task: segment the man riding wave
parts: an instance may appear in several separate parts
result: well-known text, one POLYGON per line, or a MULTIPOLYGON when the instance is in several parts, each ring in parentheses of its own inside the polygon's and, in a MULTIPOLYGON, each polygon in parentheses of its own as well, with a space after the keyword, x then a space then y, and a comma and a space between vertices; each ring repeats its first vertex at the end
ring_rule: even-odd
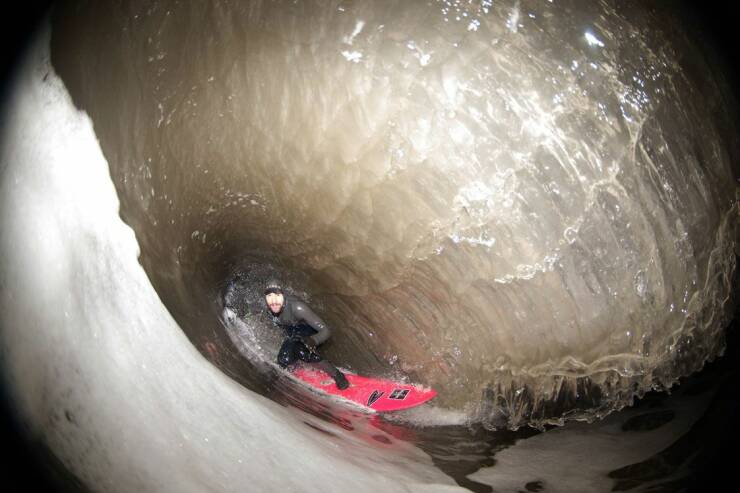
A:
POLYGON ((264 294, 268 312, 271 316, 273 324, 282 328, 287 336, 279 351, 277 362, 281 367, 286 368, 299 359, 313 365, 332 376, 340 390, 346 389, 349 384, 344 374, 329 362, 323 359, 316 351, 316 347, 324 343, 331 336, 331 330, 308 306, 305 302, 294 296, 284 292, 282 285, 277 279, 271 279, 266 284, 264 294))

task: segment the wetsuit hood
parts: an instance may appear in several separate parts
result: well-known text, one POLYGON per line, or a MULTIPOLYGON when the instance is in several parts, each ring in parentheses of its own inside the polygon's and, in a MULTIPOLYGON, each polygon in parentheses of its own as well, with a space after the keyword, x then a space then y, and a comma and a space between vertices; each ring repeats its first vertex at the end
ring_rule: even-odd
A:
POLYGON ((285 294, 283 289, 282 284, 278 279, 273 278, 273 279, 268 280, 265 286, 264 294, 265 296, 270 293, 285 294))

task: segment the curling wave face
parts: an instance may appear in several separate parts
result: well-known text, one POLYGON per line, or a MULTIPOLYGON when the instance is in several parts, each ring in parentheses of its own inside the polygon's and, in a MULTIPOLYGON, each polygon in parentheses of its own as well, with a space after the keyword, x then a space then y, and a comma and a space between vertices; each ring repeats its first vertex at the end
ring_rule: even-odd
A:
MULTIPOLYGON (((731 314, 737 220, 735 123, 726 111, 728 90, 668 13, 615 2, 285 2, 161 2, 79 3, 72 12, 60 7, 54 18, 51 59, 77 104, 91 115, 121 201, 121 215, 136 233, 145 270, 165 304, 191 340, 231 374, 240 373, 207 347, 212 339, 230 347, 219 319, 225 283, 237 274, 256 290, 271 271, 283 271, 288 286, 309 298, 336 333, 327 352, 332 360, 361 372, 408 375, 439 390, 438 405, 465 412, 497 426, 540 425, 570 417, 590 419, 620 407, 651 387, 666 387, 722 352, 724 327, 731 314)), ((246 309, 248 325, 258 331, 262 321, 246 309)))

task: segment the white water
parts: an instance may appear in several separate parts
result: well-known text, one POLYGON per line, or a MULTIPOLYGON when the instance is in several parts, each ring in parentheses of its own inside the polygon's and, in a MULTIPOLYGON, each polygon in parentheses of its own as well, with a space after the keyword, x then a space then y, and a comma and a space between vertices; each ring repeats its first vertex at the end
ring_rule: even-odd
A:
POLYGON ((434 468, 428 456, 410 445, 395 441, 391 455, 383 444, 368 444, 338 427, 332 440, 301 423, 330 426, 296 410, 286 408, 240 387, 204 359, 193 347, 162 304, 137 260, 138 248, 133 232, 118 216, 118 200, 89 118, 75 109, 68 94, 49 64, 49 30, 36 43, 20 72, 3 125, 0 237, 2 371, 18 411, 33 437, 41 438, 66 467, 94 491, 458 491, 452 480, 434 468))

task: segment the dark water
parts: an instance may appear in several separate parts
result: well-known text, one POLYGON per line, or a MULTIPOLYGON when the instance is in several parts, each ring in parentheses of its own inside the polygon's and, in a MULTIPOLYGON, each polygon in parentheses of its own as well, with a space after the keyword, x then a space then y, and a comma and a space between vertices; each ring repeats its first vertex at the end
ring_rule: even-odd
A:
MULTIPOLYGON (((511 340, 483 331, 487 319, 506 316, 503 308, 471 320, 464 314, 479 311, 484 294, 497 301, 491 304, 543 314, 539 295, 559 293, 552 279, 516 281, 502 289, 464 272, 482 259, 472 242, 429 239, 429 218, 445 215, 443 199, 452 197, 433 169, 419 173, 400 168, 398 181, 382 185, 369 164, 370 179, 335 164, 363 162, 354 149, 359 131, 367 139, 379 138, 372 128, 339 128, 313 121, 281 127, 285 134, 271 134, 273 120, 304 118, 314 103, 333 108, 321 92, 300 94, 321 71, 321 44, 300 43, 322 29, 353 33, 354 22, 325 23, 304 6, 289 15, 270 12, 272 3, 263 4, 267 26, 256 35, 238 22, 253 14, 245 4, 224 2, 177 16, 178 2, 99 4, 69 2, 54 16, 53 60, 78 105, 91 114, 122 203, 121 217, 135 229, 142 251, 141 262, 162 299, 195 346, 217 366, 240 383, 287 405, 297 406, 342 427, 357 427, 373 441, 373 426, 402 441, 413 442, 432 456, 437 466, 473 492, 492 489, 466 476, 496 462, 496 452, 540 433, 526 426, 516 431, 486 429, 495 423, 485 409, 509 406, 503 423, 540 425, 574 411, 601 415, 632 399, 632 389, 655 377, 667 384, 701 366, 705 358, 717 355, 723 346, 722 330, 734 314, 730 304, 699 310, 709 321, 706 341, 688 344, 689 357, 670 367, 623 381, 613 367, 592 380, 528 383, 520 406, 507 401, 518 382, 489 387, 490 374, 476 377, 498 360, 487 356, 493 346, 513 353, 524 367, 543 355, 535 349, 536 331, 511 340), (462 409, 472 402, 487 424, 427 427, 350 415, 319 400, 295 401, 279 380, 266 379, 238 349, 221 320, 221 296, 233 275, 243 275, 256 290, 268 272, 278 271, 341 331, 329 350, 330 357, 363 372, 403 374, 446 390, 445 408, 462 409), (284 33, 296 33, 300 48, 277 74, 289 77, 284 93, 241 94, 232 91, 241 84, 265 84, 249 70, 264 57, 282 57, 277 47, 292 44, 284 33), (454 256, 437 265, 413 249, 448 247, 454 256), (280 116, 278 99, 296 93, 297 116, 280 116), (241 109, 261 100, 269 108, 229 117, 236 97, 241 109), (305 173, 282 166, 277 158, 307 164, 305 173), (565 389, 553 399, 538 394, 550 385, 565 389), (331 133, 335 143, 323 146, 319 129, 331 133), (296 145, 283 148, 272 142, 294 138, 296 145), (300 129, 312 135, 308 138, 290 135, 300 129), (306 62, 306 54, 318 50, 319 56, 306 62), (316 149, 323 158, 305 157, 316 149), (255 55, 244 64, 241 55, 255 55), (371 206, 362 205, 368 193, 371 206)), ((735 442, 738 401, 730 389, 737 388, 736 346, 733 341, 727 355, 681 385, 676 393, 705 394, 709 408, 690 430, 657 455, 609 473, 619 492, 650 485, 650 491, 701 490, 716 480, 735 477, 724 462, 735 442)), ((673 420, 672 395, 650 392, 635 404, 622 428, 626 434, 656 429, 673 420)), ((554 358, 568 353, 586 361, 621 353, 624 342, 616 339, 603 347, 579 333, 564 331, 546 346, 554 358)), ((690 196, 715 195, 718 201, 694 212, 716 230, 727 212, 726 198, 734 199, 736 186, 721 185, 727 171, 702 163, 707 190, 690 196)), ((598 285, 620 289, 619 266, 603 264, 585 255, 586 270, 593 266, 598 285)), ((710 255, 697 225, 687 244, 696 250, 692 267, 701 281, 710 255)), ((465 233, 484 244, 493 236, 501 237, 513 223, 478 229, 467 223, 465 233)), ((726 145, 736 181, 736 141, 727 142, 722 114, 716 130, 703 135, 726 145)), ((73 491, 85 489, 50 460, 51 477, 73 491)), ((593 312, 595 318, 626 312, 636 306, 624 301, 593 312)), ((548 484, 539 477, 522 478, 521 491, 548 491, 548 484)), ((339 122, 373 122, 373 115, 356 114, 338 115, 339 122)), ((632 202, 617 194, 604 197, 604 210, 632 202)), ((720 62, 690 59, 687 66, 720 70, 720 62)), ((368 45, 392 58, 394 47, 370 39, 368 45)), ((617 319, 603 336, 608 338, 634 319, 617 319)), ((411 23, 411 11, 399 10, 399 32, 411 23)), ((666 274, 666 282, 681 296, 684 283, 666 274)), ((542 216, 550 203, 537 198, 531 209, 542 216)), ((485 276, 508 273, 483 262, 485 276)), ((362 89, 378 105, 387 94, 362 89)), ((349 87, 363 87, 351 74, 341 73, 349 87)), ((647 319, 671 325, 647 310, 639 313, 647 319)), ((679 184, 675 172, 667 171, 665 184, 679 184)), ((514 319, 497 324, 516 333, 514 319)), ((455 151, 443 147, 435 151, 457 159, 455 151)), ((623 249, 640 257, 642 245, 623 249)), ((668 273, 681 263, 661 266, 668 273)), ((422 32, 433 41, 439 32, 422 32)), ((699 161, 710 151, 698 148, 699 161)), ((366 19, 373 13, 356 7, 366 19)), ((613 18, 630 19, 627 11, 613 18)), ((697 202, 680 203, 690 210, 697 202)), ((565 266, 561 272, 583 271, 565 266)), ((567 29, 556 20, 553 29, 567 29)), ((726 296, 728 286, 715 288, 726 296)), ((418 107, 406 111, 425 115, 418 107)), ((517 259, 499 258, 502 265, 517 259)), ((373 157, 372 145, 363 154, 373 157)))

